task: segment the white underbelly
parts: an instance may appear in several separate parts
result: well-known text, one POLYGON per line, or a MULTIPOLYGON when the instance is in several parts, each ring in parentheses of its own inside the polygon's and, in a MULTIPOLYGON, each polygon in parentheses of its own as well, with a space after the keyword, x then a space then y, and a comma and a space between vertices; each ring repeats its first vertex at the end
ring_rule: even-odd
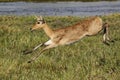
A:
POLYGON ((46 46, 52 44, 53 44, 52 40, 49 40, 43 44, 46 45, 46 46))

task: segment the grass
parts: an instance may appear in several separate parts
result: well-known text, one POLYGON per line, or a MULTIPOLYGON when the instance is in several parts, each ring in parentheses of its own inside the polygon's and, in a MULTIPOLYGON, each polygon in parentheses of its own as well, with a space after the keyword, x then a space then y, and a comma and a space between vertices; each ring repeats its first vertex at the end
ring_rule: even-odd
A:
MULTIPOLYGON (((120 14, 114 14, 112 15, 104 16, 100 16, 104 21, 109 23, 110 25, 110 34, 111 38, 115 40, 115 43, 111 43, 110 46, 107 46, 102 43, 102 36, 103 35, 99 34, 96 36, 88 37, 84 38, 78 42, 68 46, 60 46, 56 48, 52 49, 49 50, 45 52, 34 62, 30 64, 26 62, 31 59, 34 56, 38 54, 41 49, 42 48, 40 48, 32 54, 27 55, 23 55, 22 51, 26 49, 30 49, 40 43, 44 42, 48 40, 48 38, 42 30, 38 30, 32 33, 30 32, 29 28, 32 27, 35 22, 34 16, 0 16, 0 80, 119 80, 120 78, 120 14)), ((59 17, 55 16, 53 17, 45 17, 45 19, 50 26, 55 29, 58 28, 72 25, 76 23, 81 20, 83 19, 79 17, 59 17)))

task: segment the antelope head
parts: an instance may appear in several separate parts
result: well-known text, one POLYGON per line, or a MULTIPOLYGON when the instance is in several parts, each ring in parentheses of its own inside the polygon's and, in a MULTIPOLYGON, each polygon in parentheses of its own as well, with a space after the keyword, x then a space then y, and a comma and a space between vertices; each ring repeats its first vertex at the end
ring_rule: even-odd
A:
POLYGON ((45 20, 41 17, 43 16, 36 17, 38 16, 35 16, 37 20, 37 21, 33 27, 29 29, 31 30, 31 31, 42 28, 45 26, 45 20))

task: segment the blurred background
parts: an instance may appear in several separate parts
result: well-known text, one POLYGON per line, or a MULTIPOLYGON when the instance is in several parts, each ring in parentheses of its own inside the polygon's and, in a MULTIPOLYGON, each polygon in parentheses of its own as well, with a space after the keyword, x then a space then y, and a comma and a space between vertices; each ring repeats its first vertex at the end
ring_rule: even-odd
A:
POLYGON ((79 1, 86 2, 99 1, 119 1, 117 0, 0 0, 2 2, 11 2, 20 1, 33 2, 49 2, 47 1, 51 2, 64 1, 79 1))
POLYGON ((105 15, 115 13, 119 13, 120 11, 120 1, 118 0, 0 0, 0 15, 36 15, 53 16, 90 16, 101 15, 105 15))

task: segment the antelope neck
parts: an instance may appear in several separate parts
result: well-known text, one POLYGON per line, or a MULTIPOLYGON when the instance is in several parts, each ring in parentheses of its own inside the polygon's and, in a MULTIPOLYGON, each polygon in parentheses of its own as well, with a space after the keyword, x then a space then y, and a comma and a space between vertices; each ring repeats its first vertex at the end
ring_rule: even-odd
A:
POLYGON ((43 29, 47 35, 48 36, 51 38, 52 38, 52 36, 54 33, 52 29, 46 24, 45 25, 43 28, 43 29))

